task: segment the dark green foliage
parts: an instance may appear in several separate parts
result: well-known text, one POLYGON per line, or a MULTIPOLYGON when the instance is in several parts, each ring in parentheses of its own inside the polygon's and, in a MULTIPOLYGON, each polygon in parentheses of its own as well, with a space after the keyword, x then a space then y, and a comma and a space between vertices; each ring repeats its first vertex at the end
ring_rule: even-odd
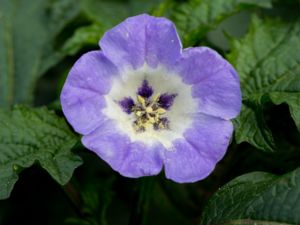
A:
POLYGON ((67 23, 68 23, 78 14, 79 10, 77 4, 73 4, 73 0, 51 0, 0 0, 0 81, 0 107, 8 107, 16 103, 32 103, 34 86, 38 78, 48 69, 62 59, 63 55, 55 49, 55 39, 67 23))
POLYGON ((18 178, 18 173, 24 168, 28 167, 37 162, 58 182, 62 185, 66 184, 70 179, 75 168, 81 164, 80 158, 71 153, 71 148, 75 145, 78 140, 68 127, 62 118, 57 117, 54 113, 49 111, 45 108, 35 109, 31 109, 26 107, 16 106, 11 111, 7 110, 1 110, 0 113, 0 174, 0 199, 7 198, 18 178))
POLYGON ((171 20, 175 22, 178 31, 182 39, 184 46, 189 46, 197 44, 207 33, 209 31, 213 29, 222 21, 228 17, 246 8, 257 7, 259 6, 268 8, 271 7, 271 0, 213 0, 215 1, 207 0, 189 0, 182 3, 178 3, 171 1, 167 1, 163 2, 154 14, 160 16, 164 15, 168 16, 171 20))
POLYGON ((300 193, 300 168, 283 176, 275 176, 275 175, 262 172, 255 172, 241 176, 233 180, 221 188, 210 200, 202 215, 201 225, 230 224, 235 225, 233 224, 241 225, 246 224, 253 225, 257 224, 262 225, 271 225, 300 224, 300 213, 299 200, 298 200, 300 193))
POLYGON ((300 21, 284 22, 277 19, 273 20, 269 19, 263 21, 254 16, 249 32, 242 40, 233 42, 233 49, 231 53, 228 57, 236 68, 239 74, 243 93, 244 107, 239 117, 235 120, 236 130, 236 138, 238 143, 246 141, 258 148, 267 151, 271 151, 274 147, 271 133, 267 127, 264 121, 263 107, 271 102, 277 105, 284 103, 288 104, 292 116, 299 130, 300 128, 300 104, 300 75, 300 57, 299 53, 300 49, 300 21))

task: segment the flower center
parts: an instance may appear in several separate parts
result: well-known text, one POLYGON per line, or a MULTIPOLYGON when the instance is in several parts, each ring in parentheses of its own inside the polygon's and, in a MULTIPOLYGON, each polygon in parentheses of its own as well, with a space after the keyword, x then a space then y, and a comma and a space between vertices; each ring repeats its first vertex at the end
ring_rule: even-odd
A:
POLYGON ((169 124, 170 122, 166 116, 167 112, 173 104, 176 94, 166 94, 168 93, 160 94, 155 94, 153 97, 153 91, 152 87, 148 84, 147 80, 144 80, 141 86, 137 91, 136 102, 130 97, 127 97, 120 101, 119 100, 119 105, 122 107, 123 111, 129 114, 133 113, 135 115, 135 119, 132 125, 136 132, 143 132, 148 129, 161 130, 165 129, 169 129, 169 124))
POLYGON ((137 103, 132 107, 132 111, 135 115, 136 116, 136 120, 134 122, 133 126, 136 131, 144 131, 148 128, 152 127, 157 130, 160 129, 168 129, 169 127, 169 121, 164 117, 163 116, 166 112, 166 110, 159 106, 159 105, 158 101, 160 96, 159 94, 152 98, 153 99, 142 97, 144 96, 137 95, 137 103))

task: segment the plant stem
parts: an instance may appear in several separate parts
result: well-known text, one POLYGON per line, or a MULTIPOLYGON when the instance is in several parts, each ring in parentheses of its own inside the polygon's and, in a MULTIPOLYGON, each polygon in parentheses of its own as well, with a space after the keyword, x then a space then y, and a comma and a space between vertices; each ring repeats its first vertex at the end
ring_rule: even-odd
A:
POLYGON ((130 219, 130 225, 146 225, 148 212, 150 207, 153 192, 153 188, 155 183, 154 181, 154 177, 145 177, 140 179, 140 181, 136 196, 135 203, 130 219))
POLYGON ((84 214, 81 209, 81 202, 80 195, 71 183, 70 182, 63 186, 62 185, 62 189, 65 197, 69 203, 72 207, 74 211, 77 215, 78 217, 83 218, 84 218, 84 214))

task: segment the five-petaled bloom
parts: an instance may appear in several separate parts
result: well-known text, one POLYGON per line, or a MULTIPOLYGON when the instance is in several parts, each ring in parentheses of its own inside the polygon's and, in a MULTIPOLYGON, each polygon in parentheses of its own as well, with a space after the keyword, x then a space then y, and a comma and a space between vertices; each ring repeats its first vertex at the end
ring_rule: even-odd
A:
POLYGON ((215 51, 206 47, 199 47, 183 49, 179 38, 173 23, 165 18, 157 18, 144 14, 129 18, 105 33, 100 42, 101 50, 93 51, 84 54, 76 63, 71 70, 62 91, 61 100, 63 111, 68 121, 78 133, 83 134, 82 143, 89 149, 93 151, 104 160, 115 170, 126 177, 138 177, 158 174, 164 166, 166 177, 177 182, 195 182, 208 176, 213 170, 216 164, 224 155, 228 146, 233 130, 231 119, 238 115, 241 105, 241 96, 238 76, 232 66, 215 51))

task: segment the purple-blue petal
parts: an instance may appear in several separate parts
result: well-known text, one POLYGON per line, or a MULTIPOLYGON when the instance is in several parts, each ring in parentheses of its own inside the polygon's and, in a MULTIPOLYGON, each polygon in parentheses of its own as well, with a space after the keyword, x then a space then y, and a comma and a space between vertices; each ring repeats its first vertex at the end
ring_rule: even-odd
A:
POLYGON ((146 14, 136 16, 126 19, 126 20, 105 33, 99 43, 100 46, 106 56, 116 65, 121 69, 129 67, 136 69, 142 66, 146 63, 154 68, 159 64, 163 64, 167 67, 169 67, 175 63, 180 57, 181 51, 181 43, 178 37, 175 27, 172 22, 165 18, 158 18, 150 16, 146 14))
POLYGON ((82 138, 82 142, 85 147, 94 152, 101 158, 108 163, 113 169, 118 171, 122 165, 122 160, 123 162, 124 157, 128 152, 130 144, 130 140, 128 136, 123 133, 117 132, 115 122, 106 118, 106 120, 95 130, 82 138))
POLYGON ((151 86, 150 87, 147 80, 144 80, 142 83, 141 87, 138 88, 138 90, 137 94, 145 98, 148 98, 152 96, 153 92, 153 90, 151 86))
POLYGON ((106 105, 103 95, 107 93, 110 90, 112 82, 112 78, 118 74, 117 68, 103 55, 101 51, 94 51, 85 54, 78 60, 72 68, 65 83, 60 97, 63 111, 68 121, 77 132, 81 134, 87 134, 97 128, 102 121, 102 117, 101 114, 102 110, 106 105))
POLYGON ((239 78, 231 65, 214 50, 204 47, 197 48, 191 48, 187 49, 183 52, 181 60, 177 64, 177 70, 182 77, 185 83, 192 85, 192 94, 198 103, 199 107, 199 112, 201 112, 226 119, 231 119, 237 116, 241 108, 241 94, 239 78))
POLYGON ((209 175, 213 170, 218 161, 223 157, 229 144, 233 129, 232 122, 203 114, 198 114, 194 116, 194 121, 193 126, 185 131, 183 139, 176 140, 173 144, 174 150, 172 151, 167 151, 165 155, 165 173, 168 178, 180 183, 189 182, 194 182, 203 179, 209 175))
POLYGON ((201 153, 203 157, 211 159, 215 164, 221 159, 222 159, 225 154, 231 138, 233 130, 233 126, 231 121, 225 120, 217 117, 211 116, 204 114, 199 113, 193 116, 194 120, 192 126, 185 131, 184 134, 185 139, 192 145, 201 153))
POLYGON ((146 24, 148 24, 151 17, 147 15, 143 14, 135 17, 131 17, 127 19, 110 30, 106 32, 99 42, 99 44, 105 55, 116 65, 120 68, 131 66, 135 69, 139 68, 144 64, 145 58, 145 28, 146 24))
POLYGON ((79 133, 84 135, 89 133, 98 127, 101 123, 103 119, 102 110, 106 107, 106 103, 104 98, 102 95, 82 89, 73 87, 66 84, 63 91, 61 95, 61 99, 62 109, 67 121, 71 124, 75 131, 79 133))
POLYGON ((128 155, 124 159, 122 166, 119 171, 122 175, 130 177, 137 177, 155 175, 159 174, 161 172, 163 165, 162 153, 164 149, 162 145, 158 143, 152 146, 148 146, 142 142, 133 142, 130 146, 130 151, 128 155))
POLYGON ((205 158, 191 145, 183 139, 179 139, 173 142, 173 146, 175 150, 171 151, 166 151, 165 156, 164 165, 166 177, 176 182, 180 183, 195 182, 205 178, 211 173, 215 166, 215 164, 209 159, 205 158))
POLYGON ((165 18, 160 18, 152 17, 151 21, 147 25, 145 29, 146 37, 146 44, 145 42, 146 50, 146 61, 149 66, 156 68, 160 64, 162 64, 168 68, 172 68, 174 63, 180 58, 182 49, 182 45, 174 24, 169 20, 165 18))
POLYGON ((138 177, 154 175, 158 174, 162 169, 163 162, 161 154, 162 156, 163 147, 159 144, 151 146, 148 146, 141 142, 131 142, 130 138, 122 131, 119 131, 114 122, 107 119, 98 129, 91 133, 83 137, 82 141, 83 145, 94 152, 105 161, 116 171, 120 173, 121 175, 129 177, 138 177))

